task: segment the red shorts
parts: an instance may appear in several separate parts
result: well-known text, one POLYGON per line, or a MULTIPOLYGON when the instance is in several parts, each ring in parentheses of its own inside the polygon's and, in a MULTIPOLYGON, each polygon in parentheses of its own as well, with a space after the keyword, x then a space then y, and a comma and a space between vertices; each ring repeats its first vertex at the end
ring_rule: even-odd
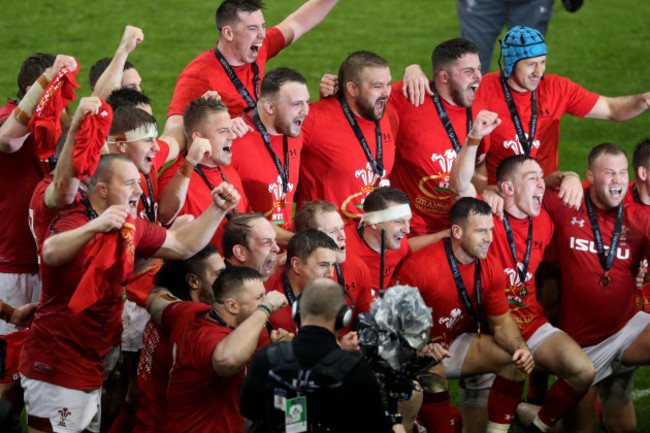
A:
POLYGON ((3 341, 0 344, 5 347, 0 356, 0 383, 8 383, 12 381, 19 380, 19 375, 18 368, 20 355, 23 344, 29 333, 29 329, 15 332, 0 337, 3 341))

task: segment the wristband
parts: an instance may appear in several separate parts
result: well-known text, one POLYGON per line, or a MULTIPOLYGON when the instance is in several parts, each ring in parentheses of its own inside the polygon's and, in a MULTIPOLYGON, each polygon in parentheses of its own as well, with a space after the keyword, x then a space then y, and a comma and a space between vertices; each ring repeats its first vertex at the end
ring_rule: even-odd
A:
POLYGON ((469 146, 477 146, 481 143, 481 139, 474 137, 469 134, 467 135, 466 144, 469 146))
POLYGON ((266 302, 262 302, 264 303, 260 303, 256 308, 256 310, 258 310, 263 311, 267 316, 267 320, 273 312, 271 303, 266 302))
POLYGON ((197 165, 188 159, 185 159, 185 160, 181 166, 179 173, 186 178, 191 179, 195 166, 197 165))
POLYGON ((0 319, 8 323, 10 323, 11 316, 12 316, 15 310, 15 308, 9 304, 0 301, 1 302, 0 309, 0 319))
POLYGON ((38 103, 42 96, 45 89, 48 85, 52 78, 43 73, 32 85, 13 112, 16 119, 25 126, 27 126, 33 114, 38 103))

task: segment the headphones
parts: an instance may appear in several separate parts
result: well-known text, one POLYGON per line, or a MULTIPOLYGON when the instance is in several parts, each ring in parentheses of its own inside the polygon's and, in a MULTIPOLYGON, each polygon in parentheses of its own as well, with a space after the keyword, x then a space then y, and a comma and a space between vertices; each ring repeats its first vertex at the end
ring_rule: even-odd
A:
MULTIPOLYGON (((338 330, 348 327, 351 323, 355 306, 354 300, 348 291, 342 286, 340 286, 346 298, 349 299, 351 305, 349 306, 346 304, 342 305, 336 316, 334 328, 338 330)), ((292 305, 292 312, 291 316, 299 328, 300 326, 300 300, 302 293, 295 299, 292 305)))

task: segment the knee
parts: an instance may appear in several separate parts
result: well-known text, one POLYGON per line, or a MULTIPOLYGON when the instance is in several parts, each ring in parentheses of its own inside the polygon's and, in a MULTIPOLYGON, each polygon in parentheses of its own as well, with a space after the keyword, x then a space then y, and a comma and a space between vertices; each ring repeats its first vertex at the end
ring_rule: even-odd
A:
POLYGON ((570 376, 566 379, 577 391, 585 391, 589 389, 594 380, 596 372, 592 362, 584 355, 581 360, 574 362, 573 368, 570 376))

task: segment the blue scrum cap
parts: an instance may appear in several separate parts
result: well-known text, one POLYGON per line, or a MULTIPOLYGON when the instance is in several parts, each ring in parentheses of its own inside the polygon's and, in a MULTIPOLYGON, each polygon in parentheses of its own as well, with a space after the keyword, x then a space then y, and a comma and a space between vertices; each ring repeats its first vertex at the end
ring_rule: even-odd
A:
POLYGON ((503 58, 505 78, 509 78, 512 74, 515 65, 519 60, 541 56, 547 54, 547 48, 542 34, 537 30, 527 27, 515 26, 506 33, 501 44, 501 54, 503 58))

